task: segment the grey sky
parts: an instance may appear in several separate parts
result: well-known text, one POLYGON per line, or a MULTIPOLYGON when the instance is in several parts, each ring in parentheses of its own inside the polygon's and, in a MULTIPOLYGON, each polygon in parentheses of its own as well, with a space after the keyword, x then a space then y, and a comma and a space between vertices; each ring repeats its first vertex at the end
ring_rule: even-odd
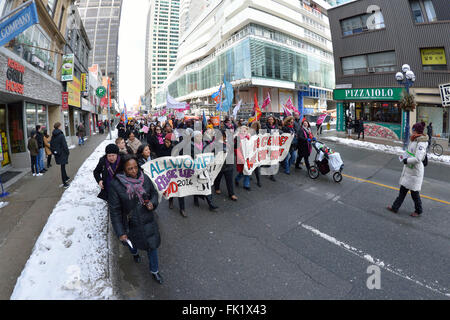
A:
POLYGON ((146 27, 147 12, 149 7, 149 0, 123 0, 122 12, 119 35, 119 46, 118 50, 120 58, 119 75, 119 93, 120 101, 118 101, 122 108, 124 100, 128 107, 138 103, 139 96, 144 94, 145 86, 145 49, 146 27))

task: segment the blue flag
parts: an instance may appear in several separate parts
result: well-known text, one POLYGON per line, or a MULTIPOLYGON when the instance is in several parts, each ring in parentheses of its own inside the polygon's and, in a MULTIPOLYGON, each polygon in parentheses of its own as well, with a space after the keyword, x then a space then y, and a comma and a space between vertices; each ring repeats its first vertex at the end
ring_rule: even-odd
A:
POLYGON ((224 76, 225 94, 225 98, 222 103, 222 110, 226 112, 230 109, 234 98, 234 91, 232 86, 230 82, 226 81, 225 74, 224 76))
POLYGON ((16 37, 30 27, 35 24, 39 24, 38 14, 37 13, 36 5, 33 1, 29 6, 13 15, 4 22, 0 24, 0 46, 2 46, 10 41, 16 37))
POLYGON ((203 109, 203 116, 202 123, 204 127, 205 129, 207 125, 206 115, 205 117, 205 112, 203 109))

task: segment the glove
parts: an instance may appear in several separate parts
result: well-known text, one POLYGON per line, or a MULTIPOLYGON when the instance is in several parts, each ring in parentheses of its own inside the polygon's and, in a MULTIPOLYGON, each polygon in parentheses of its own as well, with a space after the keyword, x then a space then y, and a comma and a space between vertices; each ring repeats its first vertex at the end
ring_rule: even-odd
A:
POLYGON ((407 162, 407 158, 405 158, 404 160, 403 158, 403 162, 406 166, 408 163, 407 162))

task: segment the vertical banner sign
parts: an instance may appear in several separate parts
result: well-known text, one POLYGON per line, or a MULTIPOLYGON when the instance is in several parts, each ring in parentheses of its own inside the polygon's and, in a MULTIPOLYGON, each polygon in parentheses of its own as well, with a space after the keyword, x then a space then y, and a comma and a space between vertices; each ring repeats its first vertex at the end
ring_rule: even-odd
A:
POLYGON ((63 56, 62 65, 62 72, 61 81, 73 81, 74 67, 74 54, 68 54, 63 56))
POLYGON ((87 79, 86 73, 81 73, 81 79, 80 77, 81 85, 81 92, 84 93, 87 91, 87 86, 86 77, 87 79))
POLYGON ((23 95, 24 93, 24 83, 23 78, 25 70, 24 66, 17 62, 12 59, 8 58, 8 67, 6 77, 6 90, 23 95))
POLYGON ((69 93, 67 92, 62 92, 62 110, 68 110, 69 108, 68 101, 69 97, 69 93))
POLYGON ((446 107, 450 106, 450 83, 448 84, 444 84, 439 86, 440 88, 440 92, 443 106, 446 107))
POLYGON ((81 108, 80 86, 80 81, 75 77, 73 77, 73 81, 67 83, 67 89, 69 93, 69 96, 68 101, 69 105, 76 107, 81 108))
POLYGON ((31 26, 35 24, 39 24, 38 13, 37 15, 36 5, 33 1, 31 4, 24 9, 18 12, 0 24, 0 46, 4 45, 16 37, 27 29, 31 26))

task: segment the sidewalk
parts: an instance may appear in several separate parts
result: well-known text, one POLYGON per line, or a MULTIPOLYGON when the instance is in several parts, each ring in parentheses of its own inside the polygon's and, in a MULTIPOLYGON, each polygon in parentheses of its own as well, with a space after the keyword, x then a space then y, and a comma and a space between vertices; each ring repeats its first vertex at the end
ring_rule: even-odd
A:
MULTIPOLYGON (((0 299, 5 300, 10 298, 18 277, 19 277, 31 253, 36 241, 46 223, 49 216, 65 190, 61 185, 60 167, 55 164, 52 158, 52 166, 43 177, 33 177, 29 174, 17 182, 7 190, 11 194, 3 200, 9 203, 6 207, 0 209, 2 221, 0 225, 0 299)), ((66 168, 69 177, 73 178, 82 164, 102 141, 110 135, 98 134, 90 137, 83 147, 78 146, 70 150, 69 164, 66 168)))

